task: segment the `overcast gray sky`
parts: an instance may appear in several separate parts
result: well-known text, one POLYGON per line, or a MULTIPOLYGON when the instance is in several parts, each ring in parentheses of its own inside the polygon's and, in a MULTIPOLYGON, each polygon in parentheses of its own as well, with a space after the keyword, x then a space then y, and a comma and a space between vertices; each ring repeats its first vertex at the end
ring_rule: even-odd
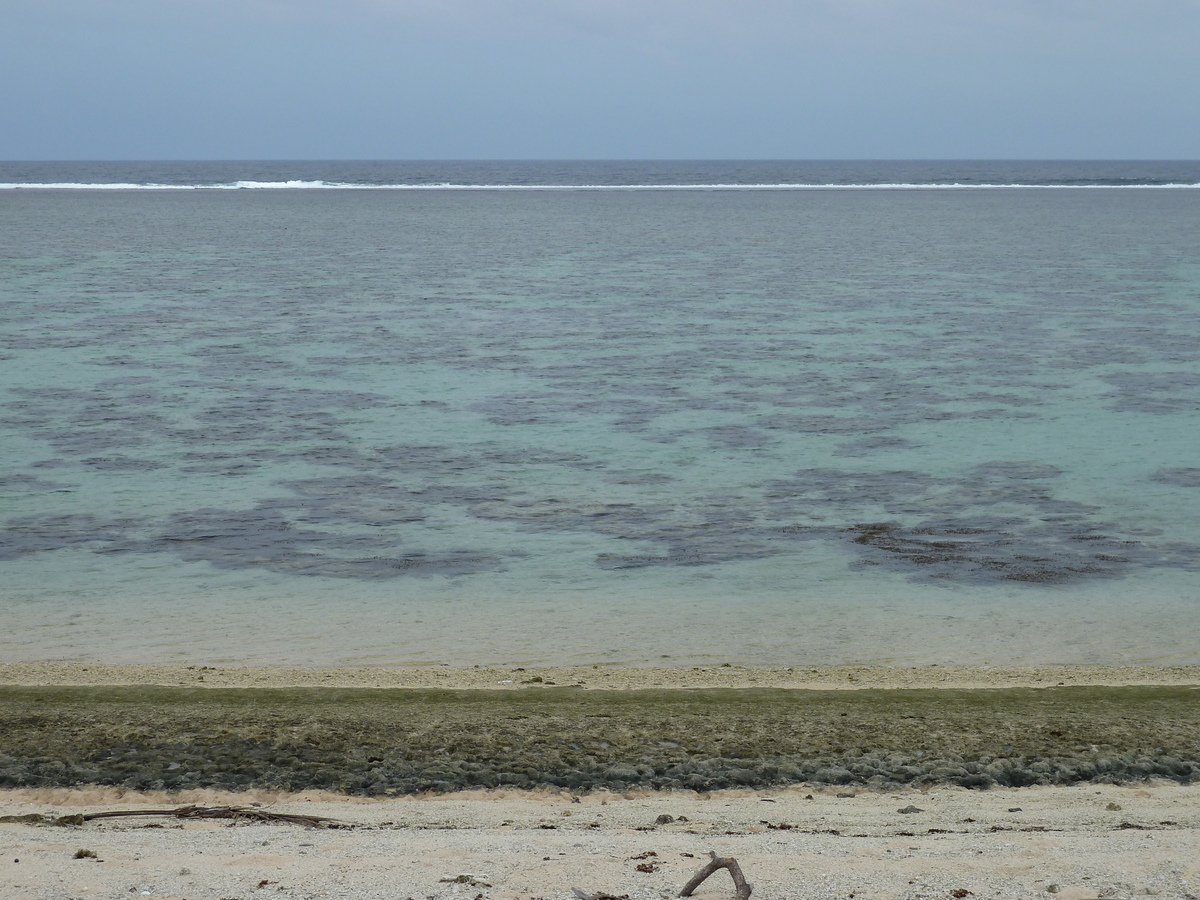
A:
POLYGON ((0 159, 303 158, 1200 158, 1200 0, 4 0, 0 23, 0 159))

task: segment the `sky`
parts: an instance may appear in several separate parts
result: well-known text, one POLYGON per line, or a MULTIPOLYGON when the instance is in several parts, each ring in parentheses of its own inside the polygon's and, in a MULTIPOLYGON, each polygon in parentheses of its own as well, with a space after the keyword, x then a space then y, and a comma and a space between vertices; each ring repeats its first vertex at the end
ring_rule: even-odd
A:
POLYGON ((1200 0, 3 0, 0 18, 0 159, 922 159, 981 158, 1200 159, 1200 0))

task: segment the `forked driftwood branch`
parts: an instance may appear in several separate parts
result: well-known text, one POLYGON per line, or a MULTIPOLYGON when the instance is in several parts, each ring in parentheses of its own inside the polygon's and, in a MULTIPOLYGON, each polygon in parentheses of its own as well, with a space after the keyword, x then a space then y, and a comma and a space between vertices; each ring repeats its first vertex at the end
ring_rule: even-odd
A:
MULTIPOLYGON (((718 869, 727 869, 733 880, 738 900, 749 900, 753 887, 745 878, 736 859, 718 857, 715 852, 710 852, 711 860, 687 882, 680 892, 679 897, 690 897, 696 888, 718 869)), ((578 900, 628 900, 628 895, 614 895, 602 892, 588 894, 577 888, 572 888, 573 893, 578 900)))
POLYGON ((51 820, 52 824, 68 825, 79 824, 95 819, 136 816, 164 816, 185 819, 213 818, 285 823, 314 827, 334 823, 335 820, 318 816, 272 812, 261 808, 228 806, 208 807, 190 805, 173 809, 119 810, 70 815, 51 820))
POLYGON ((745 878, 736 859, 718 857, 715 852, 710 852, 711 860, 685 884, 680 893, 679 897, 690 897, 696 888, 717 870, 723 868, 728 870, 734 883, 738 900, 749 900, 752 890, 752 886, 745 878))

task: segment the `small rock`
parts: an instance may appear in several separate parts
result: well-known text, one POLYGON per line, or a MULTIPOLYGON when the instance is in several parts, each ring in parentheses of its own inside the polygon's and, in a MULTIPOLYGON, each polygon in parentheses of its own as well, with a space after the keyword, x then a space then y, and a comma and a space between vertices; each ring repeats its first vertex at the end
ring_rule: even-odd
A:
POLYGON ((669 824, 675 821, 675 817, 668 814, 662 814, 657 817, 655 821, 655 825, 662 825, 669 824))
POLYGON ((448 883, 465 884, 478 887, 492 887, 486 876, 463 873, 457 875, 443 875, 439 880, 440 883, 448 883))
POLYGON ((1051 883, 1046 889, 1047 892, 1052 893, 1058 893, 1060 890, 1060 886, 1056 883, 1051 883))
POLYGON ((1111 811, 1119 811, 1124 808, 1122 806, 1114 802, 1109 802, 1106 806, 1106 810, 1111 811))
POLYGON ((913 805, 909 805, 899 809, 896 811, 903 814, 911 814, 924 812, 924 810, 913 805))

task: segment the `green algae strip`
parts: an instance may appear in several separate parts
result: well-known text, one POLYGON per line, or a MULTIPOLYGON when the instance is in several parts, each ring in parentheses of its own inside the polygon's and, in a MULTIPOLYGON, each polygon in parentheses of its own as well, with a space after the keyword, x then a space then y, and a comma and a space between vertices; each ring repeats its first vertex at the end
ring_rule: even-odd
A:
POLYGON ((516 691, 421 689, 115 687, 0 686, 0 788, 99 784, 162 790, 196 788, 300 790, 317 788, 374 796, 485 787, 556 787, 574 791, 666 788, 705 790, 805 783, 879 788, 944 783, 974 787, 1085 782, 1121 783, 1155 778, 1200 782, 1200 687, 1159 686, 885 690, 705 689, 594 691, 544 686, 516 691))

